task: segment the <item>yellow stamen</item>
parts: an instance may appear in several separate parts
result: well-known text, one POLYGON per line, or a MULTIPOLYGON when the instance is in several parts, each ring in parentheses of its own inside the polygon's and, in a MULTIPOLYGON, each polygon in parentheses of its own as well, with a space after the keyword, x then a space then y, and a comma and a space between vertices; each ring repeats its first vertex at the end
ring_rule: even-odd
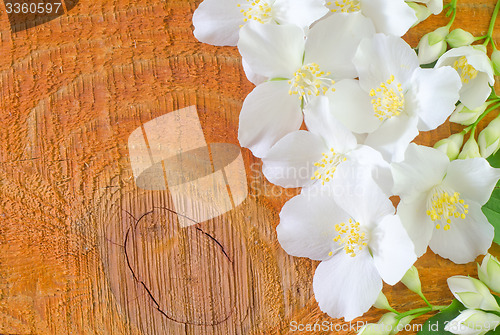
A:
MULTIPOLYGON (((333 240, 338 243, 339 247, 336 251, 343 249, 346 253, 352 257, 355 257, 357 252, 359 252, 368 245, 368 238, 365 230, 361 227, 359 222, 353 222, 351 218, 348 225, 343 222, 335 225, 335 230, 339 233, 333 240)), ((334 252, 330 252, 329 255, 331 256, 334 252)))
POLYGON ((471 80, 477 77, 478 72, 474 67, 467 62, 467 58, 465 56, 461 56, 460 58, 453 63, 453 68, 455 68, 460 75, 462 83, 467 83, 471 80))
POLYGON ((360 1, 358 0, 337 0, 333 1, 330 1, 326 3, 327 7, 330 8, 331 12, 340 12, 345 13, 356 12, 360 11, 360 1))
POLYGON ((289 92, 290 95, 298 94, 300 99, 303 96, 307 103, 309 96, 313 97, 314 96, 325 95, 329 90, 334 91, 333 85, 335 81, 328 77, 332 74, 329 72, 325 73, 321 71, 318 64, 314 63, 310 63, 303 66, 296 71, 292 79, 287 82, 291 85, 289 92))
POLYGON ((400 83, 395 83, 395 78, 392 74, 386 82, 382 82, 378 88, 370 90, 369 95, 374 98, 371 101, 375 115, 381 122, 392 117, 400 115, 404 108, 405 101, 402 87, 400 83))
POLYGON ((458 218, 465 219, 468 212, 468 205, 464 204, 464 200, 460 198, 460 193, 456 192, 450 192, 441 186, 436 186, 430 193, 427 202, 427 208, 426 213, 436 225, 435 224, 436 229, 441 229, 441 223, 445 223, 443 228, 446 232, 451 229, 451 224, 456 224, 458 218))

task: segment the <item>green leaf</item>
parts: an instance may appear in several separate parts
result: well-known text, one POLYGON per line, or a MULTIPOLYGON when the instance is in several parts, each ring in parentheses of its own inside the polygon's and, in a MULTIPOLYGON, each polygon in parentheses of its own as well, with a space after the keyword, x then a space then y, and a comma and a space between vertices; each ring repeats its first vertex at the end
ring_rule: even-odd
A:
POLYGON ((420 65, 421 68, 434 68, 434 67, 437 62, 437 60, 433 62, 432 63, 420 65))
MULTIPOLYGON (((494 242, 500 245, 500 181, 496 186, 492 193, 490 198, 486 204, 481 208, 484 214, 488 220, 495 230, 494 242)), ((491 166, 498 168, 500 167, 500 151, 495 154, 491 156, 487 159, 491 166)))
POLYGON ((500 151, 493 155, 492 155, 489 157, 487 159, 491 166, 496 168, 500 168, 500 151))
POLYGON ((466 309, 459 301, 455 299, 448 307, 439 313, 432 317, 427 320, 423 326, 421 331, 418 332, 417 335, 437 335, 446 334, 453 335, 453 333, 444 330, 445 325, 450 321, 457 317, 461 311, 466 309))

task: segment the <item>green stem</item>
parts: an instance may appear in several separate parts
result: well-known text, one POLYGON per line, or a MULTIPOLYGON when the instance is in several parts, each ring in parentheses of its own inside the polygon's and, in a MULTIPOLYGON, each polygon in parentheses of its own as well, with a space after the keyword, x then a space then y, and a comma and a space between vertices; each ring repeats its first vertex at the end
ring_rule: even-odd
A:
POLYGON ((452 25, 456 17, 457 9, 456 7, 458 0, 452 0, 449 5, 450 8, 453 12, 452 16, 449 22, 446 26, 446 27, 450 28, 452 25))
POLYGON ((490 22, 488 30, 485 41, 483 45, 487 45, 490 41, 493 47, 496 51, 496 47, 495 44, 493 40, 493 32, 496 21, 497 16, 500 9, 500 0, 497 0, 490 22))
POLYGON ((418 314, 422 315, 433 311, 440 311, 448 307, 448 305, 442 306, 437 306, 429 305, 431 306, 414 309, 403 313, 400 313, 396 318, 401 319, 407 316, 418 314))
POLYGON ((496 99, 491 101, 491 102, 495 102, 496 104, 489 108, 481 114, 475 122, 463 130, 467 133, 471 130, 472 130, 471 136, 473 136, 477 125, 484 117, 492 111, 500 107, 500 99, 496 99))
POLYGON ((419 293, 419 295, 426 304, 430 307, 432 307, 432 303, 431 305, 430 303, 423 294, 424 293, 419 293))

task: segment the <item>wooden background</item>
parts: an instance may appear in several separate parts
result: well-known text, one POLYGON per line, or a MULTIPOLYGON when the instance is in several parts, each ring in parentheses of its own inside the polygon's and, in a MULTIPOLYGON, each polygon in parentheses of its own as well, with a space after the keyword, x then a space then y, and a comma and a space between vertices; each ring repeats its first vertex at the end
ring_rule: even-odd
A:
MULTIPOLYGON (((288 256, 279 246, 275 232, 281 206, 297 190, 283 190, 268 183, 260 173, 260 162, 244 149, 250 196, 236 209, 218 218, 180 230, 172 213, 165 209, 172 207, 168 192, 139 190, 135 185, 128 154, 127 139, 131 132, 149 120, 180 108, 196 104, 207 141, 237 144, 238 115, 243 99, 254 87, 246 80, 236 48, 219 48, 198 43, 192 35, 191 17, 200 0, 83 0, 64 16, 27 30, 12 33, 4 5, 0 1, 0 334, 289 334, 291 321, 304 324, 324 321, 340 323, 319 311, 312 292, 312 278, 317 262, 288 256), (132 254, 127 264, 125 250, 132 254)), ((452 274, 476 275, 475 264, 457 266, 429 252, 417 262, 426 295, 433 304, 446 304, 452 300, 445 281, 452 274)), ((485 34, 495 2, 491 0, 460 0, 456 24, 478 36, 485 34)), ((385 289, 391 303, 400 310, 422 307, 420 300, 400 284, 385 289)), ((420 36, 447 22, 441 15, 426 21, 405 37, 415 47, 420 36)), ((420 135, 418 142, 429 145, 451 133, 447 123, 434 132, 420 135)), ((359 320, 374 321, 380 317, 381 311, 372 310, 359 320)), ((498 247, 491 252, 500 255, 498 247)))

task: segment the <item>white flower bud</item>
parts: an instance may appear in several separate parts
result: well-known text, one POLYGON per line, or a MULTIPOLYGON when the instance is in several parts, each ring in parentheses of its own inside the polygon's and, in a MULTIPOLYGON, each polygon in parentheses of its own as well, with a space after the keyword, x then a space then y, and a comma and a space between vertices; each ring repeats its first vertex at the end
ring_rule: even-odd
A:
POLYGON ((499 150, 500 146, 500 118, 497 117, 489 123, 489 125, 480 133, 478 137, 478 141, 480 152, 482 157, 486 158, 495 153, 499 150))
POLYGON ((426 6, 422 5, 412 2, 407 2, 407 5, 413 9, 418 20, 414 23, 413 27, 414 26, 421 22, 425 20, 430 16, 431 12, 426 6))
POLYGON ((427 64, 431 63, 435 61, 445 53, 447 48, 447 45, 444 39, 432 45, 430 44, 429 39, 429 34, 425 34, 421 39, 418 45, 418 59, 420 64, 427 64))
POLYGON ((458 300, 466 307, 470 309, 481 309, 491 311, 500 312, 500 307, 486 285, 479 280, 474 278, 462 276, 454 276, 447 279, 449 288, 457 300, 458 300))
POLYGON ((479 310, 468 309, 463 311, 454 319, 447 323, 444 329, 452 333, 456 334, 479 335, 483 335, 490 331, 495 329, 500 323, 500 317, 491 313, 487 313, 479 310))
POLYGON ((484 258, 481 265, 478 265, 478 271, 479 279, 488 286, 491 290, 497 292, 495 293, 500 293, 500 264, 499 260, 488 253, 484 258))
POLYGON ((458 123, 466 126, 470 125, 475 122, 482 113, 487 109, 488 103, 484 103, 480 106, 474 109, 470 109, 466 107, 460 102, 450 117, 450 122, 458 123))
POLYGON ((459 29, 455 29, 449 33, 446 37, 446 41, 451 48, 456 48, 458 47, 470 45, 474 40, 474 36, 470 33, 462 29, 458 28, 459 29))
POLYGON ((495 75, 500 75, 500 50, 494 50, 491 55, 491 59, 495 75))
POLYGON ((420 295, 422 293, 421 288, 421 283, 419 277, 418 271, 416 267, 412 266, 406 273, 401 280, 402 283, 410 290, 420 295))
POLYGON ((478 145, 476 141, 473 137, 470 137, 468 141, 465 144, 463 148, 458 157, 458 159, 465 159, 481 157, 478 145))
POLYGON ((458 156, 463 143, 464 136, 463 133, 452 134, 450 137, 441 140, 437 142, 433 147, 445 153, 451 161, 457 159, 458 156))

